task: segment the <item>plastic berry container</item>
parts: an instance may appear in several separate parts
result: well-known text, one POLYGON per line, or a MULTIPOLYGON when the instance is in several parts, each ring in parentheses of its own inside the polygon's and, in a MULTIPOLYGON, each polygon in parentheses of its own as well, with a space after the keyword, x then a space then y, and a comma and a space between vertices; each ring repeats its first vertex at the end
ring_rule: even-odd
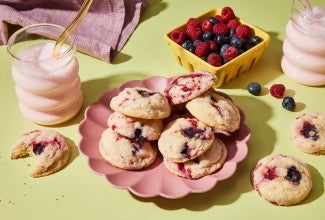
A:
MULTIPOLYGON (((183 24, 174 28, 167 33, 164 37, 176 60, 178 64, 182 66, 186 69, 191 72, 201 69, 209 72, 216 75, 219 78, 214 87, 220 87, 225 83, 236 77, 238 74, 243 73, 257 63, 261 56, 265 48, 269 45, 270 41, 269 35, 260 29, 248 23, 237 17, 241 24, 245 24, 251 27, 252 33, 253 35, 257 35, 261 38, 261 42, 256 45, 228 62, 219 67, 215 67, 186 49, 172 40, 170 36, 173 30, 178 29, 185 31, 186 27, 186 22, 183 24)), ((222 9, 215 8, 196 17, 201 22, 206 19, 212 16, 220 15, 222 9)))

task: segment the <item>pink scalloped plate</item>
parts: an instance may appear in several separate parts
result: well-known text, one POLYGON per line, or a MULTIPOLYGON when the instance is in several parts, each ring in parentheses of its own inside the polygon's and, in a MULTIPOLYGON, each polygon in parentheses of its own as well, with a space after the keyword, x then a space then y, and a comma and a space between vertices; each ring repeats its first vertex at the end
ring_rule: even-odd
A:
MULTIPOLYGON (((108 117, 114 111, 109 107, 110 99, 127 87, 145 87, 162 93, 172 78, 157 77, 153 77, 142 80, 135 80, 126 82, 118 88, 112 89, 102 94, 97 102, 87 107, 85 113, 85 117, 79 125, 79 131, 81 138, 79 145, 80 152, 85 155, 88 160, 88 164, 91 170, 100 175, 104 176, 109 183, 116 188, 127 189, 136 195, 142 197, 148 197, 161 196, 167 198, 174 199, 183 197, 191 193, 200 193, 208 191, 214 187, 219 182, 229 178, 235 173, 238 163, 246 157, 248 152, 247 142, 250 137, 250 131, 245 122, 245 115, 240 108, 241 120, 240 129, 228 136, 224 135, 217 136, 226 144, 229 153, 227 159, 222 168, 213 174, 204 177, 197 180, 186 179, 172 174, 163 166, 161 154, 150 167, 140 171, 129 171, 120 169, 113 166, 104 160, 99 153, 98 146, 102 133, 107 127, 106 122, 108 117)), ((217 91, 218 94, 230 99, 228 95, 217 91)))

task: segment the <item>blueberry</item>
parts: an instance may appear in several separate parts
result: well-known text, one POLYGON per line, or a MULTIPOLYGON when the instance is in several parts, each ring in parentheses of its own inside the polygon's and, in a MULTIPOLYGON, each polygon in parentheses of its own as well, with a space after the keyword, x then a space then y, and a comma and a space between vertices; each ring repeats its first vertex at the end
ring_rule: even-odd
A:
POLYGON ((189 40, 187 40, 183 42, 181 46, 186 49, 189 50, 189 49, 192 45, 192 42, 189 40))
POLYGON ((214 38, 215 43, 220 46, 226 43, 227 41, 227 40, 224 35, 220 34, 216 34, 214 38))
POLYGON ((207 61, 207 59, 208 55, 204 55, 206 56, 201 56, 200 58, 205 61, 207 61))
POLYGON ((37 143, 39 144, 35 144, 37 145, 33 147, 33 152, 35 155, 39 155, 43 153, 44 149, 46 146, 44 144, 40 143, 37 143))
POLYGON ((182 130, 181 134, 185 137, 190 138, 200 138, 204 137, 204 130, 199 129, 197 128, 189 127, 189 128, 182 130))
POLYGON ((142 142, 146 139, 142 136, 142 129, 140 128, 136 128, 134 132, 134 141, 138 143, 141 142, 142 142))
POLYGON ((304 122, 302 130, 300 132, 301 136, 302 135, 306 138, 310 138, 311 140, 316 141, 318 140, 320 136, 319 136, 317 127, 313 124, 310 123, 306 121, 307 122, 304 122))
POLYGON ((231 44, 232 45, 236 47, 236 48, 240 48, 242 45, 242 41, 240 37, 234 36, 236 37, 232 37, 230 42, 231 44))
POLYGON ((228 44, 223 44, 220 49, 220 54, 222 54, 226 49, 230 47, 230 45, 228 44))
POLYGON ((192 45, 196 47, 198 43, 203 42, 200 40, 196 40, 192 43, 194 44, 192 45))
POLYGON ((131 150, 133 156, 135 156, 137 153, 138 152, 140 151, 141 147, 142 146, 136 143, 133 143, 132 147, 134 148, 131 150))
POLYGON ((229 38, 231 38, 235 35, 236 31, 235 29, 230 29, 229 34, 229 38))
POLYGON ((248 92, 254 95, 256 95, 260 94, 261 90, 261 85, 259 83, 255 82, 252 82, 248 84, 247 88, 248 92))
POLYGON ((213 24, 217 24, 219 22, 213 17, 209 17, 208 20, 210 22, 213 24))
POLYGON ((251 40, 249 40, 252 45, 256 45, 261 42, 261 38, 257 36, 253 36, 249 39, 251 40))
POLYGON ((192 44, 188 50, 193 53, 195 53, 195 48, 197 48, 193 45, 192 44))
POLYGON ((203 33, 202 39, 205 41, 213 39, 214 35, 212 31, 207 31, 203 33))
POLYGON ((288 109, 286 110, 292 111, 296 108, 296 104, 294 99, 292 97, 288 96, 284 98, 282 102, 282 104, 283 108, 288 109))
POLYGON ((183 147, 182 148, 182 149, 180 153, 184 158, 190 158, 190 155, 189 150, 190 150, 188 145, 186 142, 183 147))
POLYGON ((295 185, 299 185, 301 178, 302 177, 300 172, 297 170, 295 166, 292 166, 287 169, 287 176, 286 174, 285 179, 291 182, 295 185))
POLYGON ((144 91, 142 90, 138 90, 137 92, 143 97, 148 97, 153 95, 157 93, 144 91))

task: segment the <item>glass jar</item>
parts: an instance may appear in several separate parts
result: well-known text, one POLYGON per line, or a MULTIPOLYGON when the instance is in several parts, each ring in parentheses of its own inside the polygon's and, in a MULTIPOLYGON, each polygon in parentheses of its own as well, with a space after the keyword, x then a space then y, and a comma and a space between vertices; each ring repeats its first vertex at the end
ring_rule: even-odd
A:
POLYGON ((58 56, 54 57, 53 52, 56 40, 65 29, 61 26, 45 23, 40 23, 22 28, 15 32, 8 40, 8 53, 13 57, 12 70, 12 76, 15 82, 15 88, 18 99, 19 106, 22 114, 35 123, 43 125, 52 125, 59 124, 68 120, 75 116, 81 108, 83 100, 81 89, 81 84, 78 72, 79 67, 77 59, 75 57, 76 47, 74 39, 71 35, 63 45, 58 56))
POLYGON ((312 7, 305 2, 307 1, 297 1, 293 0, 291 10, 291 17, 286 26, 286 38, 283 44, 283 56, 281 62, 282 71, 291 78, 299 83, 310 86, 318 86, 325 85, 325 7, 316 6, 312 7))

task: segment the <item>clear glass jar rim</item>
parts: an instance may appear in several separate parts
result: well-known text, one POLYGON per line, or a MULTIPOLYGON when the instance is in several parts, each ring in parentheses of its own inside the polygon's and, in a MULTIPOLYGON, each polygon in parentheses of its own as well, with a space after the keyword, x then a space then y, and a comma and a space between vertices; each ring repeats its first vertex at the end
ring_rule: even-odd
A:
MULTIPOLYGON (((24 31, 35 27, 39 27, 44 26, 57 28, 63 32, 65 28, 59 25, 48 23, 36 23, 38 24, 34 24, 26 26, 22 28, 21 28, 15 32, 9 37, 7 45, 7 50, 8 52, 13 58, 23 62, 33 63, 37 62, 40 63, 44 63, 49 62, 54 60, 52 59, 59 59, 66 56, 67 55, 72 53, 73 55, 75 52, 75 47, 76 49, 75 40, 72 34, 68 37, 72 40, 70 44, 64 52, 59 54, 60 55, 55 58, 49 58, 37 60, 25 60, 20 58, 12 49, 12 47, 17 36, 24 31)), ((61 34, 60 32, 59 35, 61 34)))

